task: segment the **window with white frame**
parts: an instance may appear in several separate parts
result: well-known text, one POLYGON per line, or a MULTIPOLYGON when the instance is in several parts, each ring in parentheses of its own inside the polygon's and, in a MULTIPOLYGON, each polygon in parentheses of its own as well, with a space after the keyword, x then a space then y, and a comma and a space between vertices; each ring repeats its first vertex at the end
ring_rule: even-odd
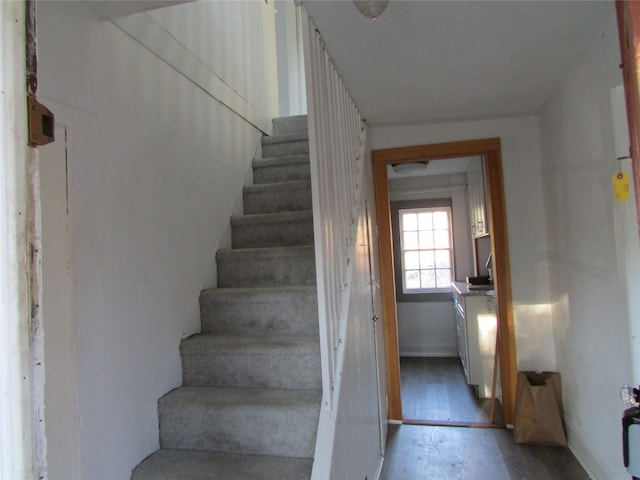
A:
POLYGON ((434 207, 432 208, 422 208, 400 209, 399 216, 402 281, 402 290, 404 294, 448 291, 453 277, 453 246, 451 228, 451 209, 447 207, 434 207))

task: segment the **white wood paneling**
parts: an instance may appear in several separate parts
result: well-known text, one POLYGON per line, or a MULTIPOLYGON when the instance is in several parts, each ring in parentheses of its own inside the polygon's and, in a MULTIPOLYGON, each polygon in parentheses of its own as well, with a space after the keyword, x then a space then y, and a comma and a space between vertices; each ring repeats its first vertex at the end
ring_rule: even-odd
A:
POLYGON ((375 279, 378 269, 371 261, 378 257, 372 254, 371 236, 375 223, 367 206, 373 204, 373 184, 370 155, 366 142, 366 127, 359 112, 334 65, 320 34, 310 20, 304 19, 305 62, 308 99, 316 263, 323 378, 323 407, 320 418, 312 478, 318 480, 376 478, 380 469, 386 434, 386 403, 383 356, 375 354, 382 349, 382 341, 376 334, 374 319, 380 304, 378 283, 375 279))

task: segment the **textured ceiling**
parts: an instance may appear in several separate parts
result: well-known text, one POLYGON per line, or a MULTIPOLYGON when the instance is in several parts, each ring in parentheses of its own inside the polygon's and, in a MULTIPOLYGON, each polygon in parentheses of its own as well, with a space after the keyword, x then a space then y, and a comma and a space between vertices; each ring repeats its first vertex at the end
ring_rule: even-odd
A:
POLYGON ((615 3, 607 1, 391 1, 386 11, 375 21, 363 17, 349 0, 303 0, 303 4, 318 27, 342 75, 365 118, 373 125, 392 125, 465 119, 489 118, 535 114, 562 79, 575 65, 582 53, 597 42, 608 20, 615 15, 615 3))

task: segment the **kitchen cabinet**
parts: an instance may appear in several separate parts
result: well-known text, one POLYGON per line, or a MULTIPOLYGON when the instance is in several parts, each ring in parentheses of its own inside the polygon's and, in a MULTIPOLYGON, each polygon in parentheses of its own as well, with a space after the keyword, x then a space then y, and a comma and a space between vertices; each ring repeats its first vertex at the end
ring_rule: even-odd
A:
POLYGON ((470 289, 466 283, 454 282, 453 287, 458 347, 459 354, 468 384, 476 387, 478 396, 482 398, 488 398, 491 394, 493 375, 497 322, 495 298, 494 290, 478 290, 470 289))
POLYGON ((489 227, 488 223, 484 167, 484 163, 482 159, 478 157, 472 161, 467 172, 469 213, 472 237, 476 238, 489 234, 489 227))

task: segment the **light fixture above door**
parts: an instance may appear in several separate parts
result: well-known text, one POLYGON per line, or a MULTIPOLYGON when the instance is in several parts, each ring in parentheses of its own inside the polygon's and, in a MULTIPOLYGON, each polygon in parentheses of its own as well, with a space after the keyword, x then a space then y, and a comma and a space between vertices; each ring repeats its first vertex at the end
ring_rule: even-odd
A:
POLYGON ((401 175, 409 175, 424 174, 427 168, 429 161, 407 163, 403 163, 393 164, 392 168, 395 173, 401 175))
POLYGON ((353 2, 360 13, 361 13, 368 18, 375 19, 380 16, 389 4, 389 0, 353 0, 353 2))

